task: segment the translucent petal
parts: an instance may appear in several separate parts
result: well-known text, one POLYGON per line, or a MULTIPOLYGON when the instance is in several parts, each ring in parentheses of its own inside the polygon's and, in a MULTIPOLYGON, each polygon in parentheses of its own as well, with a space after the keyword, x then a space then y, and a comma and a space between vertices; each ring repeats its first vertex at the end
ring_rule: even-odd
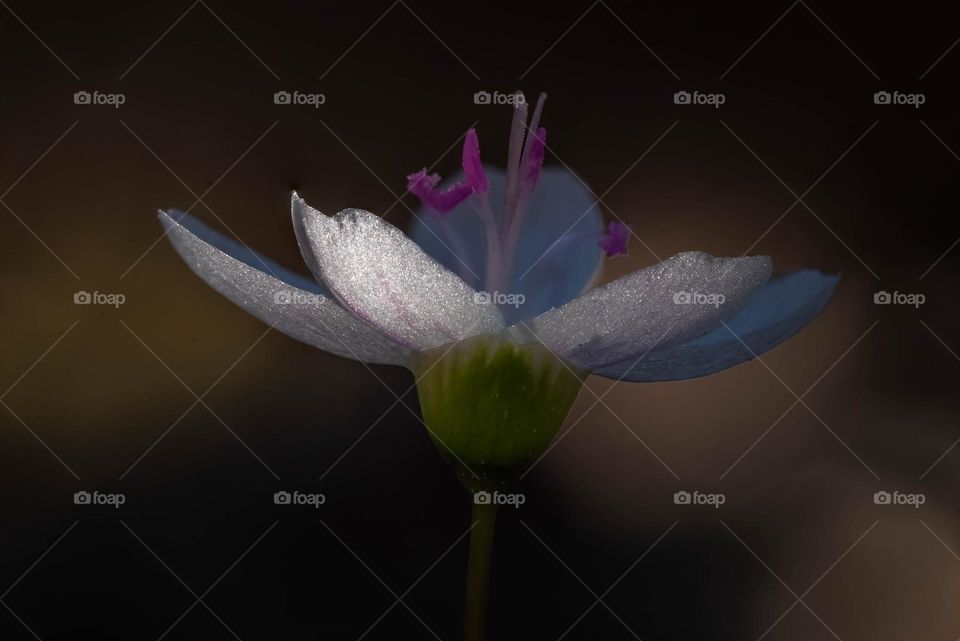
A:
POLYGON ((679 380, 705 376, 736 365, 760 355, 794 335, 819 314, 830 298, 840 277, 809 269, 776 276, 753 294, 737 314, 727 322, 727 327, 721 326, 699 337, 671 348, 653 350, 638 361, 636 357, 598 369, 593 373, 610 378, 645 382, 679 380))
POLYGON ((160 212, 160 219, 174 247, 191 269, 209 285, 254 316, 295 339, 344 357, 375 363, 407 365, 409 351, 386 338, 339 306, 317 282, 288 270, 212 230, 199 221, 179 211, 160 212))
POLYGON ((399 343, 415 350, 427 349, 478 334, 499 332, 504 326, 503 317, 495 306, 475 296, 475 291, 453 273, 427 255, 398 229, 372 213, 356 209, 347 209, 331 218, 314 209, 305 209, 303 225, 324 283, 343 306, 399 343))
POLYGON ((597 288, 567 304, 511 329, 515 336, 530 331, 551 349, 580 367, 595 369, 631 358, 636 358, 655 347, 664 349, 705 333, 735 314, 754 291, 769 279, 772 264, 768 257, 717 258, 701 252, 686 252, 597 288))

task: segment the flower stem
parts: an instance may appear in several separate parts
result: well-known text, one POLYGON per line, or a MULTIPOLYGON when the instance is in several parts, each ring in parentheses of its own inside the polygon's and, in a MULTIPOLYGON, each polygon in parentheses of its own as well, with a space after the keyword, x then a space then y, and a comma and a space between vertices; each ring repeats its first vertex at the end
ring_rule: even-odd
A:
POLYGON ((465 617, 465 641, 485 641, 485 620, 496 511, 496 505, 489 503, 474 503, 471 516, 473 526, 470 537, 470 546, 467 575, 465 617))

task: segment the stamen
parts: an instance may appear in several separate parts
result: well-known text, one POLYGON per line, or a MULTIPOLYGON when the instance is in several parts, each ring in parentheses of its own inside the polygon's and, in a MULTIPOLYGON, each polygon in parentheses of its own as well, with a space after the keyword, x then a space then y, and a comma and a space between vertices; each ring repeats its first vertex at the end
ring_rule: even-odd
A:
POLYGON ((466 181, 475 194, 486 194, 489 190, 489 181, 485 174, 481 160, 478 137, 475 129, 470 129, 465 136, 462 154, 462 164, 466 177, 466 181))
MULTIPOLYGON (((518 91, 515 95, 514 108, 508 150, 507 173, 503 218, 505 226, 508 229, 514 216, 514 211, 519 193, 519 180, 520 166, 526 129, 527 115, 527 105, 522 93, 518 91)), ((506 228, 501 233, 506 236, 506 228)))
POLYGON ((440 180, 440 176, 436 173, 428 175, 425 168, 407 176, 408 184, 408 191, 420 198, 422 204, 439 215, 448 213, 473 193, 471 186, 464 182, 458 182, 443 190, 437 190, 436 187, 440 180))
POLYGON ((630 235, 630 228, 626 225, 618 221, 611 221, 608 225, 607 232, 599 239, 598 244, 608 257, 627 254, 627 247, 630 235))
POLYGON ((521 187, 522 193, 529 193, 533 191, 538 180, 545 157, 545 142, 547 133, 545 128, 540 127, 533 136, 528 137, 524 157, 524 166, 521 178, 521 187))
MULTIPOLYGON (((541 93, 535 106, 531 124, 534 135, 525 137, 517 169, 521 176, 513 191, 508 186, 504 209, 503 225, 501 233, 504 261, 503 273, 512 274, 515 249, 518 241, 524 210, 539 177, 545 151, 546 130, 538 126, 546 97, 546 93, 541 93)), ((526 110, 524 107, 521 120, 519 110, 515 110, 510 142, 510 151, 514 152, 514 145, 523 140, 526 127, 526 110), (522 126, 523 131, 517 131, 522 126)), ((512 152, 510 158, 514 158, 512 152)))
POLYGON ((486 267, 483 279, 484 290, 490 292, 501 291, 503 276, 503 258, 499 235, 495 217, 489 202, 489 196, 485 193, 470 201, 484 225, 486 245, 486 267))
MULTIPOLYGON (((530 123, 530 131, 538 131, 540 127, 540 120, 547 95, 545 93, 541 93, 538 98, 530 123)), ((530 142, 528 138, 524 148, 523 157, 524 165, 529 154, 530 142)))

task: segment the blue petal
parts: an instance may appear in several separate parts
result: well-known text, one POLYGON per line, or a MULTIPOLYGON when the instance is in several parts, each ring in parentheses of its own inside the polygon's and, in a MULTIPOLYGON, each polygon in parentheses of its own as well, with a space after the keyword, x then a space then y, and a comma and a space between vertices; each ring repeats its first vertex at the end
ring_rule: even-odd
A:
POLYGON ((797 333, 821 311, 830 298, 839 279, 839 275, 830 275, 807 269, 773 277, 750 298, 739 312, 726 324, 681 345, 651 352, 639 360, 627 360, 598 369, 592 373, 609 378, 643 382, 682 380, 705 376, 744 362, 762 354, 797 333))
MULTIPOLYGON (((509 324, 525 320, 576 298, 593 282, 602 263, 602 252, 596 242, 602 232, 603 224, 599 205, 577 177, 562 168, 544 168, 526 211, 516 249, 509 291, 502 294, 522 294, 525 302, 517 308, 507 306, 502 310, 509 324), (547 253, 562 237, 570 235, 584 236, 585 240, 564 245, 561 251, 547 253)), ((486 267, 486 247, 484 226, 469 199, 441 219, 425 209, 420 211, 411 231, 412 238, 429 254, 480 292, 484 289, 483 278, 486 267)), ((490 183, 489 199, 498 217, 501 212, 505 187, 505 173, 498 168, 484 167, 490 183)), ((461 172, 447 180, 446 185, 464 178, 461 172)))

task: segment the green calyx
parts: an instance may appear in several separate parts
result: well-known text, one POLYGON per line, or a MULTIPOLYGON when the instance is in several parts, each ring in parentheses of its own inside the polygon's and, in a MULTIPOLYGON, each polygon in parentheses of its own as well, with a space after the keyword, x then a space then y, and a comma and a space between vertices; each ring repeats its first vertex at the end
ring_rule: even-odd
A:
POLYGON ((413 363, 423 418, 437 447, 457 468, 465 483, 474 491, 508 482, 518 475, 544 451, 556 434, 577 396, 587 374, 562 360, 540 344, 518 344, 498 336, 479 336, 417 354, 413 363))

